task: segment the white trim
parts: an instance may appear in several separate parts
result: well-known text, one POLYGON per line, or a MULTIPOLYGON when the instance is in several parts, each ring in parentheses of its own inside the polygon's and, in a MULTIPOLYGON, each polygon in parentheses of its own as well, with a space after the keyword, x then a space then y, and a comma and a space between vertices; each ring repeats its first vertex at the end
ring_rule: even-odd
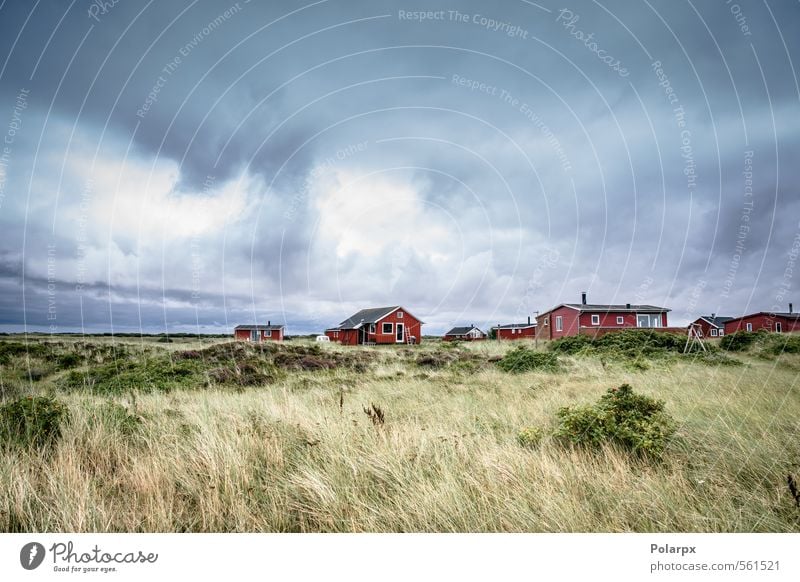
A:
POLYGON ((405 339, 405 327, 404 323, 397 322, 395 328, 395 343, 404 343, 405 339), (402 328, 402 332, 400 338, 401 339, 397 339, 398 332, 399 334, 402 328))
POLYGON ((376 325, 375 323, 371 323, 369 329, 369 333, 376 333, 376 325))
POLYGON ((775 321, 775 329, 776 333, 782 333, 782 322, 778 321, 775 321))
POLYGON ((753 328, 752 323, 748 322, 747 324, 746 322, 746 331, 751 332, 753 331, 753 328))
POLYGON ((724 336, 725 333, 723 328, 720 328, 718 332, 718 336, 720 337, 724 336))
POLYGON ((616 324, 619 325, 624 325, 624 316, 616 316, 616 324))
POLYGON ((600 315, 598 314, 591 314, 591 325, 595 326, 599 326, 600 324, 600 315))
POLYGON ((403 318, 403 312, 402 310, 398 310, 397 313, 397 318, 399 319, 403 318))
POLYGON ((555 317, 555 331, 559 332, 563 331, 563 316, 559 315, 558 315, 556 316, 555 317))
POLYGON ((270 329, 266 330, 265 331, 265 337, 272 337, 272 330, 270 329))
POLYGON ((382 322, 381 333, 381 335, 393 335, 394 333, 394 323, 392 322, 382 322), (387 324, 390 328, 390 331, 388 332, 385 331, 387 324))
POLYGON ((713 327, 710 330, 710 335, 713 337, 718 337, 718 332, 717 328, 713 327))

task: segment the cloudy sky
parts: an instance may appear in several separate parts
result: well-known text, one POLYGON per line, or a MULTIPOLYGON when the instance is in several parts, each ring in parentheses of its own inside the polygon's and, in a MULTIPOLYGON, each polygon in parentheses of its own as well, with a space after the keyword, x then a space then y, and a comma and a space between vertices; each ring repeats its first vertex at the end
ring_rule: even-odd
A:
POLYGON ((455 323, 485 325, 515 321, 588 292, 590 303, 649 303, 671 307, 670 323, 681 324, 708 312, 727 315, 800 306, 800 84, 800 2, 630 2, 430 1, 269 1, 0 1, 0 331, 225 331, 240 323, 284 322, 291 334, 319 331, 363 307, 400 304, 427 322, 426 333, 439 333, 455 323))

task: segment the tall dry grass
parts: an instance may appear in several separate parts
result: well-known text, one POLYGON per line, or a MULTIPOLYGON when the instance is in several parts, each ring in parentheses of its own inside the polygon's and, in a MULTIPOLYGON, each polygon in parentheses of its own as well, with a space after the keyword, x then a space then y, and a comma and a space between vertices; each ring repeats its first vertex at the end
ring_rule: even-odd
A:
MULTIPOLYGON (((745 367, 716 367, 685 362, 657 364, 643 373, 585 358, 572 358, 562 373, 506 374, 491 367, 475 371, 421 369, 380 347, 387 356, 367 373, 337 371, 292 373, 277 384, 240 391, 209 389, 106 398, 77 393, 58 396, 68 404, 72 418, 50 454, 12 450, 0 454, 0 531, 149 531, 407 532, 762 531, 800 531, 800 513, 788 491, 785 477, 800 464, 800 402, 797 360, 763 361, 749 358, 745 367), (516 440, 525 426, 538 426, 547 434, 559 407, 595 401, 607 388, 626 382, 640 392, 666 400, 667 410, 681 425, 662 462, 644 462, 610 446, 598 452, 563 448, 546 436, 537 448, 524 448, 516 440), (374 424, 363 410, 375 403, 385 414, 385 423, 374 424), (108 399, 123 407, 108 415, 108 399)), ((498 356, 509 346, 488 342, 464 348, 498 356)))

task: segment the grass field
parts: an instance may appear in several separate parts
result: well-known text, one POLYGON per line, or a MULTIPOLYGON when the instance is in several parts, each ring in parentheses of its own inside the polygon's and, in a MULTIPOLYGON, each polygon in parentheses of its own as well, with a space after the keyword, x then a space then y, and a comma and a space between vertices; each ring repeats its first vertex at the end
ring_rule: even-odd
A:
POLYGON ((674 353, 597 353, 584 351, 557 355, 557 367, 512 373, 496 362, 517 344, 490 341, 451 347, 433 341, 410 347, 345 347, 298 340, 264 348, 215 340, 162 343, 152 340, 93 338, 9 338, 0 339, 0 395, 8 422, 15 422, 10 405, 33 396, 51 396, 66 407, 46 444, 32 444, 9 429, 0 445, 0 531, 83 531, 474 532, 591 532, 602 531, 800 532, 800 512, 789 486, 789 476, 800 480, 800 354, 759 348, 699 360, 674 353), (608 389, 627 383, 638 393, 662 400, 677 429, 659 458, 637 455, 612 442, 597 448, 571 446, 553 436, 559 408, 596 402, 608 389), (524 428, 537 437, 531 443, 519 439, 524 428))

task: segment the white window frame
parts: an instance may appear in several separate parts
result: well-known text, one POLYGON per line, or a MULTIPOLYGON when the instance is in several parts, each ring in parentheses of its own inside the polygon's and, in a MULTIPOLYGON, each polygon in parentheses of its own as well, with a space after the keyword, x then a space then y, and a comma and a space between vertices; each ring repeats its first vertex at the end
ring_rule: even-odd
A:
POLYGON ((248 341, 258 341, 258 331, 256 330, 250 330, 249 334, 248 341))
POLYGON ((561 332, 559 331, 563 331, 563 316, 555 316, 555 330, 561 332))
POLYGON ((716 337, 718 336, 718 332, 717 328, 711 328, 710 333, 712 337, 716 337))
POLYGON ((624 316, 618 316, 617 315, 616 320, 617 325, 624 325, 624 316))
POLYGON ((402 311, 398 311, 397 313, 397 317, 398 319, 402 319, 404 314, 403 313, 402 311))
POLYGON ((265 331, 265 337, 272 337, 272 331, 273 330, 269 329, 265 331))
POLYGON ((550 317, 548 316, 547 316, 544 321, 544 325, 547 326, 548 326, 550 321, 550 317))
POLYGON ((381 334, 384 335, 393 335, 394 333, 394 324, 391 322, 384 322, 382 323, 381 334), (386 326, 389 326, 389 330, 387 333, 386 328, 387 330, 386 326))
POLYGON ((373 335, 376 331, 376 325, 375 323, 371 323, 369 329, 369 333, 373 333, 373 335))
POLYGON ((753 331, 753 328, 752 323, 748 323, 750 322, 746 323, 746 331, 751 332, 753 331))
POLYGON ((778 333, 782 333, 782 322, 778 321, 776 321, 775 324, 775 332, 778 333))
POLYGON ((724 336, 724 329, 720 328, 718 331, 718 336, 720 337, 724 336))
POLYGON ((600 318, 599 314, 592 314, 591 317, 591 325, 595 326, 599 326, 600 324, 600 318))

